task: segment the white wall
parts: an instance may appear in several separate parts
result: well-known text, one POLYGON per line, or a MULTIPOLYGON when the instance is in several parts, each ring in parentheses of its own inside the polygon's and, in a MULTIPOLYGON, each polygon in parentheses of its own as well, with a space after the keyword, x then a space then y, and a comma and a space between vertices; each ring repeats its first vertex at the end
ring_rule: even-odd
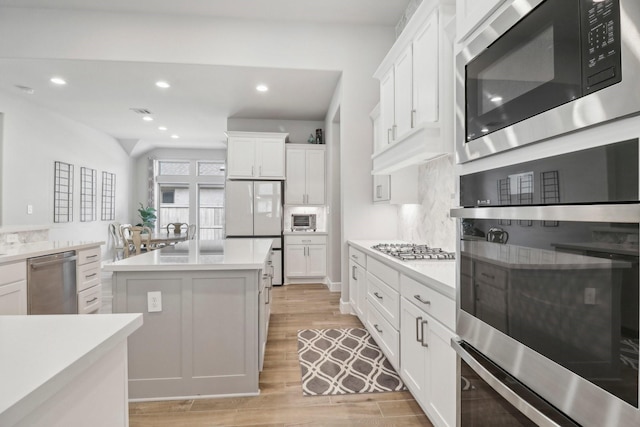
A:
POLYGON ((0 111, 4 116, 4 131, 2 141, 2 226, 47 225, 51 227, 49 237, 53 240, 108 240, 107 224, 111 221, 100 221, 101 172, 116 173, 116 220, 121 221, 128 217, 130 184, 130 159, 115 139, 86 126, 38 106, 23 96, 2 92, 0 96, 0 111), (53 223, 54 161, 60 161, 73 164, 75 169, 73 223, 53 223), (80 222, 80 167, 96 169, 98 176, 98 221, 80 222), (33 205, 33 214, 27 215, 27 205, 33 205))

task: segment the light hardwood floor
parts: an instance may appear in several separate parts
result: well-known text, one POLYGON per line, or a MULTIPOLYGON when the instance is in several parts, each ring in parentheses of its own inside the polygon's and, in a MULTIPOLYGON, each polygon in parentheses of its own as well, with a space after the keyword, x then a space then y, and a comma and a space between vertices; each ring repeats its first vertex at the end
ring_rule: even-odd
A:
POLYGON ((313 426, 432 426, 409 392, 377 393, 307 397, 303 396, 300 383, 300 369, 297 354, 297 331, 302 329, 342 327, 363 327, 357 317, 340 313, 339 306, 340 293, 330 293, 325 286, 320 284, 304 285, 297 284, 273 288, 272 310, 263 371, 260 376, 261 395, 253 397, 227 398, 135 403, 130 403, 130 427, 152 427, 258 426, 265 427, 313 426))

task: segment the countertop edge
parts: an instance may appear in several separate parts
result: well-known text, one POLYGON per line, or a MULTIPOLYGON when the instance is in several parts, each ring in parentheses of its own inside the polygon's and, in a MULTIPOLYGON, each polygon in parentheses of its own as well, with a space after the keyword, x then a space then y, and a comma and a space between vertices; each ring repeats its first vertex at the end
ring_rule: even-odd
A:
POLYGON ((20 243, 0 246, 0 265, 13 262, 26 260, 30 258, 68 251, 73 250, 80 250, 87 249, 104 245, 105 241, 75 242, 50 241, 46 242, 20 243), (19 251, 19 253, 4 253, 3 251, 11 252, 19 251), (51 246, 45 246, 48 242, 51 246))

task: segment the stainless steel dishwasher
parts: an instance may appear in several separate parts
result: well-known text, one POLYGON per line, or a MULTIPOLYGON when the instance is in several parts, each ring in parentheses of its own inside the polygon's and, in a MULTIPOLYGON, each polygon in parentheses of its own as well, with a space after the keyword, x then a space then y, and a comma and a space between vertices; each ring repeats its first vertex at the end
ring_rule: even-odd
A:
POLYGON ((77 313, 76 255, 75 250, 28 259, 27 287, 28 309, 28 314, 73 314, 77 313))

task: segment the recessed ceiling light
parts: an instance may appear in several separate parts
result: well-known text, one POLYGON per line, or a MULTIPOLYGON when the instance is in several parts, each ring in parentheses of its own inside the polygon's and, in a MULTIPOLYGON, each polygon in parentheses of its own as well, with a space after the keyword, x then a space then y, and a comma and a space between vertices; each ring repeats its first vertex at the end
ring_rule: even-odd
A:
POLYGON ((174 134, 173 135, 172 133, 171 138, 176 139, 180 138, 179 137, 178 135, 174 134))
POLYGON ((490 130, 487 128, 483 128, 482 127, 481 132, 486 133, 490 130))
POLYGON ((143 116, 143 118, 141 118, 145 121, 148 121, 149 122, 154 120, 153 117, 149 116, 143 116))
POLYGON ((504 99, 500 96, 494 96, 490 98, 490 102, 491 101, 495 103, 501 102, 504 99))
POLYGON ((159 125, 158 130, 162 131, 166 131, 167 129, 168 128, 164 126, 160 126, 159 125))
POLYGON ((170 84, 168 82, 164 81, 158 81, 155 83, 157 87, 165 89, 170 87, 170 84))
POLYGON ((65 85, 68 83, 62 78, 58 77, 54 77, 50 79, 51 82, 57 85, 65 85))
POLYGON ((268 87, 267 86, 263 84, 258 84, 260 85, 256 86, 256 90, 260 92, 264 92, 268 91, 268 87))

